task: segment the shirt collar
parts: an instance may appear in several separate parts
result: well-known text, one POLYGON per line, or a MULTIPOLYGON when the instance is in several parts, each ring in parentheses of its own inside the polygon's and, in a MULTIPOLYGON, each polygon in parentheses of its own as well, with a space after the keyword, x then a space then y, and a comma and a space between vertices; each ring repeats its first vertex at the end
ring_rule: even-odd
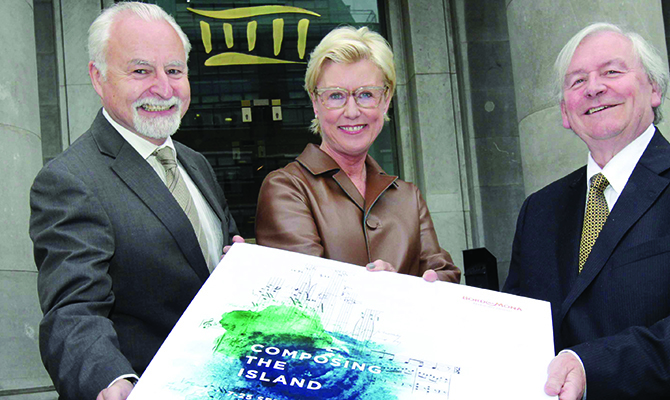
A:
POLYGON ((587 188, 591 178, 598 173, 602 172, 607 179, 613 189, 620 194, 623 190, 635 167, 651 140, 655 132, 655 128, 652 123, 643 133, 619 152, 601 169, 599 165, 594 160, 589 151, 587 166, 587 188))
POLYGON ((156 149, 164 147, 170 147, 174 153, 176 159, 176 150, 171 137, 168 137, 164 143, 160 146, 158 146, 144 139, 138 135, 130 131, 112 119, 105 109, 103 107, 103 114, 107 120, 117 131, 145 160, 149 158, 156 149))

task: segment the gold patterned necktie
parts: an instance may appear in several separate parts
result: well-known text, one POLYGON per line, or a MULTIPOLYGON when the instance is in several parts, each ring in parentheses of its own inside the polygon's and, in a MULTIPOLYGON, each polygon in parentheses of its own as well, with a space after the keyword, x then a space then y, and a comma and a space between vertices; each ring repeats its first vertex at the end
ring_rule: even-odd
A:
POLYGON ((579 272, 581 273, 584 265, 599 234, 609 214, 608 206, 604 194, 605 189, 610 184, 602 173, 598 173, 591 178, 590 188, 587 201, 586 213, 584 219, 583 228, 580 245, 579 260, 579 272))
POLYGON ((166 185, 176 200, 187 216, 192 225, 199 243, 210 273, 215 266, 210 262, 207 241, 204 230, 199 220, 199 217, 192 197, 179 171, 172 149, 166 147, 156 150, 153 154, 165 169, 166 175, 166 185))

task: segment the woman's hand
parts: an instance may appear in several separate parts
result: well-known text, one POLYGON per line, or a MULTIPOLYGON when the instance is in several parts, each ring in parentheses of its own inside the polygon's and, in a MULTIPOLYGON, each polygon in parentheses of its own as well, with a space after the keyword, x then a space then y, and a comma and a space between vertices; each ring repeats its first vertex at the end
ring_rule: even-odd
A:
MULTIPOLYGON (((387 262, 380 259, 366 265, 367 270, 373 272, 380 271, 384 271, 397 272, 397 270, 394 266, 387 262)), ((424 271, 422 276, 425 281, 429 282, 433 282, 439 279, 438 273, 431 269, 424 271)))
POLYGON ((397 269, 392 265, 391 264, 380 259, 366 265, 367 270, 375 272, 378 271, 384 271, 397 272, 397 269))
POLYGON ((430 282, 435 282, 439 278, 437 273, 435 270, 429 269, 425 271, 422 276, 425 281, 430 282))

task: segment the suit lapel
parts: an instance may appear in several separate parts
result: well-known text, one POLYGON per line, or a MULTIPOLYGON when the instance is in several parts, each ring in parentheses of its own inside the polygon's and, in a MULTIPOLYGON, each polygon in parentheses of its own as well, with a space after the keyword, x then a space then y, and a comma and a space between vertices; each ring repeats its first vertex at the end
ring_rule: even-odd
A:
POLYGON ((205 260, 190 222, 174 198, 152 168, 123 138, 106 120, 103 115, 99 114, 95 122, 98 128, 92 133, 101 152, 114 158, 111 168, 117 175, 148 207, 164 225, 174 238, 180 249, 198 276, 204 281, 208 278, 209 274, 205 260))
POLYGON ((562 319, 575 301, 593 281, 601 271, 624 236, 654 203, 667 187, 670 181, 658 174, 670 168, 670 146, 657 129, 657 131, 632 173, 624 189, 616 203, 591 251, 582 271, 562 305, 560 318, 562 319))
POLYGON ((557 270, 559 284, 561 289, 561 299, 565 299, 573 286, 578 274, 578 267, 579 247, 584 216, 586 197, 586 168, 581 168, 577 173, 574 180, 569 185, 565 200, 562 204, 561 214, 556 216, 560 224, 566 228, 557 230, 559 232, 556 250, 558 271, 557 270))

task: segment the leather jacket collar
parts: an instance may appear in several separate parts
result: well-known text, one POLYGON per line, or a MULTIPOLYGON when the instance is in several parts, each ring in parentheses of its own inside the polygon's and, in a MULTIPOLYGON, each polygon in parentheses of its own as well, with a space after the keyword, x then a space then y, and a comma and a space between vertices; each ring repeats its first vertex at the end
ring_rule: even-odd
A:
POLYGON ((367 174, 366 183, 366 197, 364 200, 353 183, 336 162, 329 155, 324 152, 315 144, 309 144, 300 155, 297 160, 302 166, 315 176, 334 171, 333 178, 347 194, 366 214, 379 197, 391 186, 397 189, 397 182, 398 176, 394 176, 386 174, 375 160, 368 154, 365 161, 367 174))

